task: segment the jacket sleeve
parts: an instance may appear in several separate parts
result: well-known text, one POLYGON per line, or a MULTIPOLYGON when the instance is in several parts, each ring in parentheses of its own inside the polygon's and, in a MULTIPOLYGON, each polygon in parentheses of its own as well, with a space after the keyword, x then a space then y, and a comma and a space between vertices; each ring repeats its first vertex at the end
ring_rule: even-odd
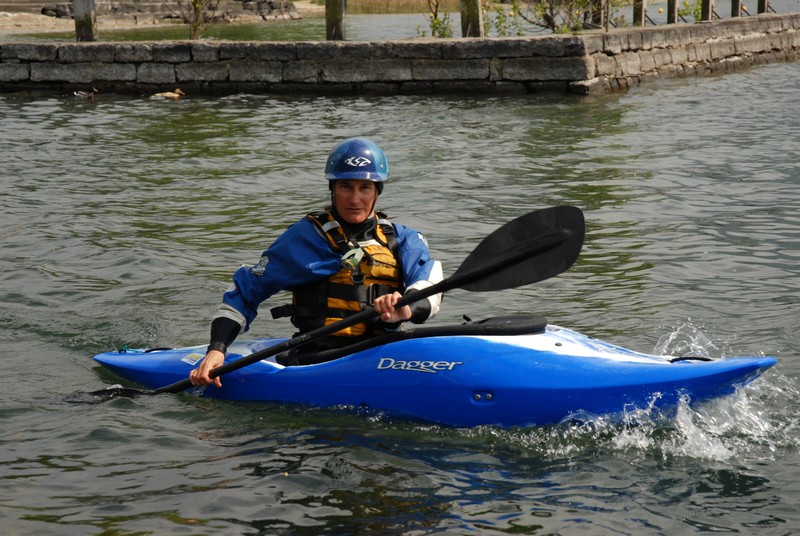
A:
POLYGON ((250 325, 257 315, 261 303, 280 291, 327 278, 339 269, 340 258, 332 249, 325 238, 318 233, 310 221, 303 219, 288 228, 262 255, 257 265, 240 267, 233 275, 233 284, 223 296, 223 301, 217 311, 216 318, 221 316, 234 319, 242 326, 242 332, 248 331, 250 325))
MULTIPOLYGON (((404 281, 407 293, 421 290, 441 281, 443 277, 441 262, 432 259, 427 243, 423 235, 417 231, 399 224, 394 224, 397 236, 402 268, 404 273, 404 281)), ((434 316, 439 310, 443 294, 439 293, 412 304, 412 323, 421 323, 434 316)))

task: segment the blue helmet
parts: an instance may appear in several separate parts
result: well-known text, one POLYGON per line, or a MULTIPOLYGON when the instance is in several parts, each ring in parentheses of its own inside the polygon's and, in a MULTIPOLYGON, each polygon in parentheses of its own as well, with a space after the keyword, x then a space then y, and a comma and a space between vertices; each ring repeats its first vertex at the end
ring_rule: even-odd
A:
POLYGON ((329 153, 325 169, 325 178, 331 181, 351 179, 372 181, 378 183, 379 190, 388 178, 388 163, 385 155, 380 146, 370 140, 363 138, 349 138, 338 143, 329 153))

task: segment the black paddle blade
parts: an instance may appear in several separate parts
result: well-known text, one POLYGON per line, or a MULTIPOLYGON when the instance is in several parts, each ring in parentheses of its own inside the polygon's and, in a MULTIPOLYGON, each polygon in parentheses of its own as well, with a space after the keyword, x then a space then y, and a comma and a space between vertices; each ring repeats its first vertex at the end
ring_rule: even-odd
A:
POLYGON ((462 263, 452 278, 469 280, 465 283, 456 285, 464 290, 476 292, 502 290, 542 281, 566 271, 576 260, 582 248, 585 232, 585 221, 581 209, 571 206, 557 206, 531 212, 505 224, 483 240, 462 263), (491 266, 491 273, 487 276, 475 278, 473 272, 480 272, 491 266))

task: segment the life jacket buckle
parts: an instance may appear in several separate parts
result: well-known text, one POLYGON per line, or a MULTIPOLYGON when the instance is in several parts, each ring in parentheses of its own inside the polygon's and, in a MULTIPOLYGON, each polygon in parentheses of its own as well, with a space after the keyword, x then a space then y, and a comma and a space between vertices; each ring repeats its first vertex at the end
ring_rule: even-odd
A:
POLYGON ((275 307, 270 310, 273 319, 276 319, 293 316, 294 312, 294 306, 291 304, 286 304, 284 305, 275 307))
POLYGON ((363 283, 365 279, 365 275, 359 270, 354 270, 351 274, 350 278, 354 285, 360 286, 364 284, 363 283))
POLYGON ((364 252, 360 247, 348 250, 342 257, 340 263, 341 267, 345 269, 354 270, 359 264, 363 258, 364 252))
POLYGON ((391 292, 392 290, 390 286, 377 283, 373 283, 366 287, 366 301, 367 305, 372 305, 375 299, 383 295, 391 292))

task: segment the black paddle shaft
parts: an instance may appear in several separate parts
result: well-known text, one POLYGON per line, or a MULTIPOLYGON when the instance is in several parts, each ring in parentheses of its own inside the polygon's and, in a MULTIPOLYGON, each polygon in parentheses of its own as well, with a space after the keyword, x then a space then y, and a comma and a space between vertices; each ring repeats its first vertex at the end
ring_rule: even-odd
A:
MULTIPOLYGON (((552 277, 567 270, 576 260, 582 247, 585 230, 584 218, 580 209, 570 206, 557 206, 531 212, 503 225, 483 240, 462 263, 453 275, 431 286, 408 293, 398 300, 396 307, 401 307, 458 287, 472 292, 502 290, 536 282, 552 277)), ((370 320, 379 315, 371 308, 367 308, 349 317, 300 335, 223 365, 212 370, 209 375, 214 378, 337 332, 350 326, 370 320)), ((127 388, 117 388, 120 392, 109 394, 107 398, 137 394, 155 395, 163 393, 177 393, 192 387, 188 378, 152 391, 137 391, 127 388)), ((116 388, 91 393, 98 396, 116 388)))

